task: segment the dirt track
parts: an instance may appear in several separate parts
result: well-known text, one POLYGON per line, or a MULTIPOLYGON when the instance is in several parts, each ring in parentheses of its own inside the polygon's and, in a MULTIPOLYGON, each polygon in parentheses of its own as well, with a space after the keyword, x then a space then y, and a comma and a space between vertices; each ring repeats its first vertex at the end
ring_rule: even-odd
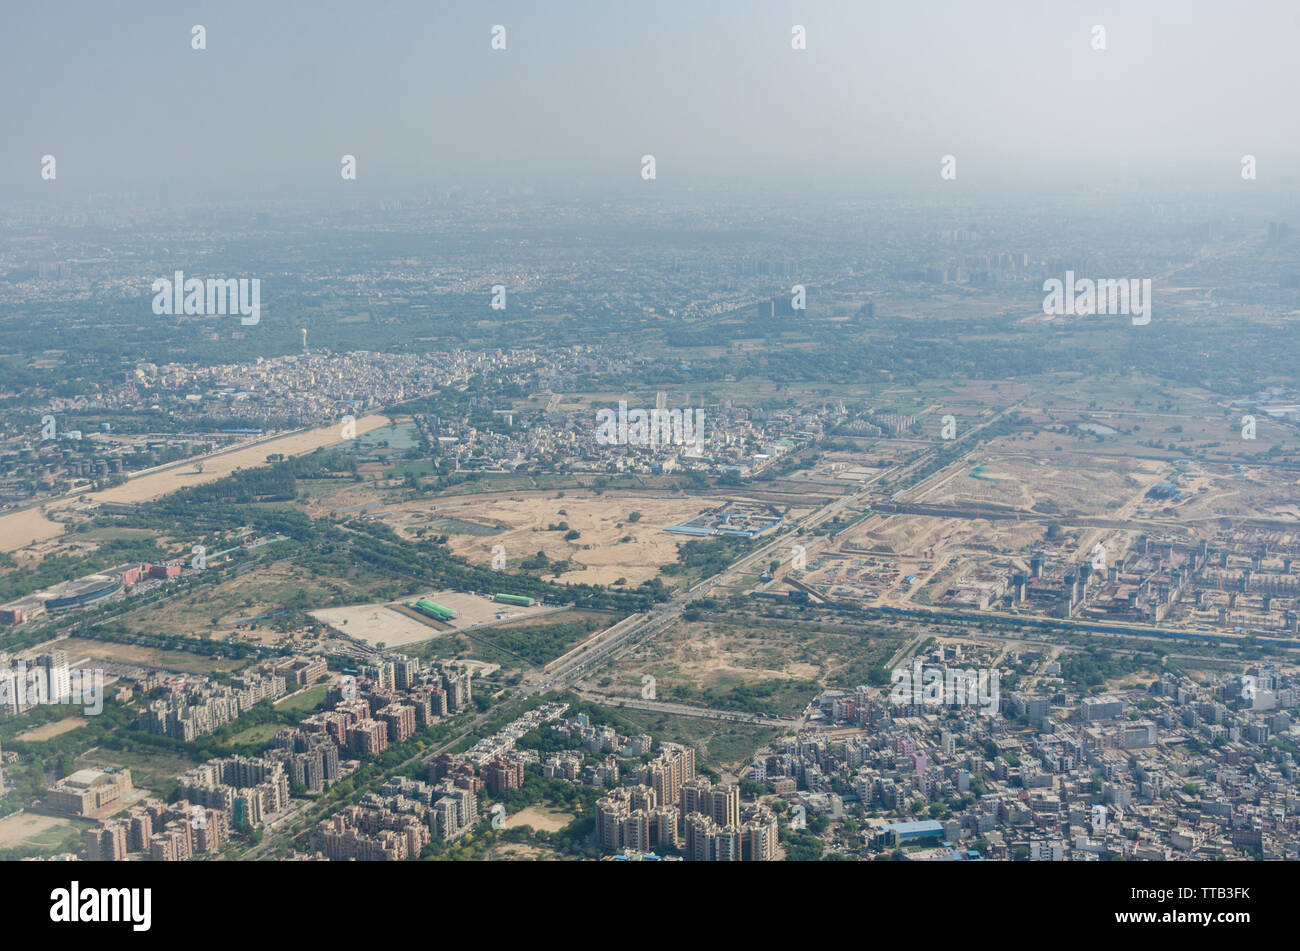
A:
MULTIPOLYGON (((46 507, 51 510, 84 506, 88 502, 140 503, 156 499, 185 487, 209 483, 229 475, 236 469, 264 465, 269 454, 299 455, 342 442, 340 426, 332 425, 262 442, 203 458, 204 472, 198 473, 194 462, 187 462, 131 479, 123 485, 93 493, 87 493, 53 501, 46 507)), ((34 542, 51 539, 63 533, 62 525, 49 519, 37 507, 0 516, 0 551, 14 551, 34 542)), ((390 424, 386 417, 372 414, 356 421, 356 434, 360 435, 390 424)))

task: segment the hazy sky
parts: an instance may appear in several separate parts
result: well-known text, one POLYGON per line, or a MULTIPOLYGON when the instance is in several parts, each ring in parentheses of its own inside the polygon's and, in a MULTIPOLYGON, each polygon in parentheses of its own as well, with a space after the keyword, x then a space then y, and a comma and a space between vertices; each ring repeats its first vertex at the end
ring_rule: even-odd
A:
POLYGON ((731 0, 492 2, 283 2, 51 2, 5 0, 0 50, 0 190, 30 197, 36 188, 108 184, 182 189, 218 185, 257 194, 289 185, 326 190, 348 187, 338 176, 343 153, 358 157, 358 187, 445 187, 451 184, 640 185, 640 156, 654 153, 660 185, 708 190, 723 182, 785 189, 929 187, 938 183, 940 156, 956 155, 959 183, 1008 185, 1122 179, 1234 188, 1245 152, 1257 156, 1260 183, 1296 182, 1299 163, 1300 5, 1296 0, 933 2, 742 2, 731 0), (40 158, 57 157, 57 182, 40 182, 40 158), (492 25, 507 27, 507 50, 490 50, 492 25), (190 49, 193 24, 207 27, 207 50, 190 49), (793 24, 807 27, 807 50, 791 50, 793 24), (1091 29, 1105 26, 1107 50, 1093 51, 1091 29))

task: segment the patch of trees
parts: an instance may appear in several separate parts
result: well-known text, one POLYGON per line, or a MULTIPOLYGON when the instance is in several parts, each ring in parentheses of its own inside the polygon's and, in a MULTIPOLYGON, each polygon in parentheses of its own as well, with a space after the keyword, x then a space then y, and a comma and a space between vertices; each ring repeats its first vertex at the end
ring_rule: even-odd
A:
POLYGON ((166 554, 152 538, 115 539, 104 542, 95 553, 84 556, 48 555, 35 565, 0 576, 0 602, 6 602, 47 587, 110 568, 127 561, 152 561, 164 558, 166 554))
POLYGON ((757 540, 723 536, 704 539, 693 539, 680 546, 677 553, 677 562, 660 568, 662 575, 677 576, 697 573, 699 577, 707 577, 722 571, 738 558, 756 546, 757 540))
POLYGON ((454 557, 444 543, 435 539, 425 539, 413 544, 398 537, 389 527, 373 522, 358 522, 352 526, 355 530, 350 541, 350 552, 355 559, 381 571, 457 590, 486 593, 504 590, 556 604, 571 603, 578 607, 628 612, 647 611, 652 599, 645 593, 608 591, 604 586, 567 583, 561 586, 521 572, 502 573, 485 566, 476 566, 454 557))
POLYGON ((478 636, 492 644, 540 666, 560 656, 576 642, 609 625, 610 618, 588 617, 573 623, 559 623, 506 629, 490 628, 477 632, 478 636))

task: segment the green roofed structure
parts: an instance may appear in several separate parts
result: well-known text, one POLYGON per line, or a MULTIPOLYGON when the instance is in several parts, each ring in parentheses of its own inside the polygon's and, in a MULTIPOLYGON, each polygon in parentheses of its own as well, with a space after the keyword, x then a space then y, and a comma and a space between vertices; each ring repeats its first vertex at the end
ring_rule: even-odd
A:
POLYGON ((446 622, 454 619, 458 616, 456 612, 426 598, 422 598, 414 602, 407 602, 406 606, 433 619, 446 622))
POLYGON ((530 597, 504 593, 496 593, 493 597, 496 602, 525 607, 531 607, 535 605, 536 600, 530 597))

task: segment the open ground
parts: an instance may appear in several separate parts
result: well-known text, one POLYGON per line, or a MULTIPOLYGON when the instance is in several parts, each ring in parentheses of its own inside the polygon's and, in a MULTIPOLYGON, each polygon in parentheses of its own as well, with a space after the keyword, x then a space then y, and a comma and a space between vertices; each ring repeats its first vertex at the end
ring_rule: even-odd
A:
MULTIPOLYGON (((237 469, 265 465, 268 455, 279 453, 288 456, 302 455, 343 441, 340 426, 332 425, 258 442, 244 447, 202 457, 203 471, 199 472, 196 465, 198 459, 188 460, 137 476, 120 486, 54 501, 46 509, 54 515, 63 510, 85 509, 88 503, 97 504, 102 502, 137 503, 153 500, 186 487, 212 482, 229 475, 237 469)), ((63 525, 45 516, 40 509, 27 509, 0 516, 0 550, 11 551, 63 534, 63 525)), ((389 425, 389 419, 380 415, 370 415, 356 421, 356 431, 358 435, 389 425)))
POLYGON ((487 598, 461 592, 443 590, 415 593, 399 602, 366 604, 324 609, 312 612, 312 616, 348 636, 372 645, 382 643, 389 648, 425 641, 443 634, 506 621, 516 621, 552 612, 558 609, 538 604, 530 607, 499 604, 487 598), (420 598, 427 598, 457 612, 458 617, 445 625, 397 608, 420 598))

